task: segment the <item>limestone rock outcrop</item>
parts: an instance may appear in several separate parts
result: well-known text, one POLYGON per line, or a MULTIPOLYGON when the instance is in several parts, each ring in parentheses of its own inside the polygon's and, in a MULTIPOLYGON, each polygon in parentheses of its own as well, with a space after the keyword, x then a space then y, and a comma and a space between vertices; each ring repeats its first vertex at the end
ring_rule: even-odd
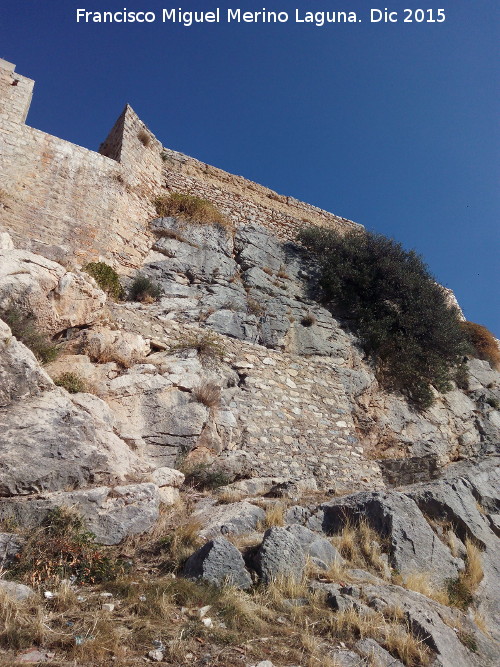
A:
POLYGON ((32 353, 12 337, 8 327, 0 321, 1 344, 3 353, 0 357, 0 377, 2 381, 3 398, 0 410, 0 447, 2 463, 0 474, 0 496, 21 495, 81 486, 90 482, 123 480, 138 467, 138 459, 125 443, 113 431, 113 417, 107 405, 97 397, 86 394, 74 399, 64 390, 55 386, 39 365, 32 353))
POLYGON ((0 240, 0 310, 9 308, 13 304, 34 315, 39 326, 43 331, 54 334, 72 327, 90 324, 97 321, 102 312, 106 300, 106 296, 91 277, 85 273, 68 271, 60 264, 28 251, 15 249, 8 234, 2 233, 0 240))

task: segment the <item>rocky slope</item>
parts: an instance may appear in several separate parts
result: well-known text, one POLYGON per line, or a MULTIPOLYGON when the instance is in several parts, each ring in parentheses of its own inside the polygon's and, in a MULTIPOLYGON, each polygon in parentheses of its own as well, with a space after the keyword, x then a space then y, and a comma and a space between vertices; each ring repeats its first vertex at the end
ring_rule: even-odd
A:
MULTIPOLYGON (((223 227, 191 224, 170 217, 152 222, 156 240, 140 272, 160 284, 164 295, 153 303, 110 302, 91 277, 26 251, 15 250, 7 234, 0 235, 0 308, 22 307, 35 313, 39 329, 54 337, 62 353, 45 367, 0 321, 0 521, 21 531, 38 527, 55 507, 74 507, 102 545, 118 545, 136 535, 149 536, 166 510, 190 496, 188 521, 200 522, 197 531, 205 544, 186 561, 183 575, 221 585, 228 582, 252 593, 257 582, 271 582, 282 577, 306 581, 306 589, 323 599, 325 616, 350 611, 364 618, 381 618, 388 608, 399 609, 399 622, 427 648, 429 665, 498 665, 499 606, 497 558, 500 508, 498 454, 500 413, 493 407, 500 398, 500 374, 484 361, 469 359, 469 390, 455 389, 439 397, 426 413, 415 413, 402 397, 382 391, 353 334, 316 300, 316 268, 301 248, 275 240, 266 229, 250 224, 231 233, 223 227), (447 605, 410 588, 417 575, 437 591, 468 584, 471 598, 447 599, 447 605), (354 557, 345 546, 346 529, 373 531, 364 557, 354 557), (219 489, 193 497, 179 470, 219 489), (87 391, 71 393, 53 383, 70 372, 87 391), (275 524, 268 518, 274 506, 282 512, 275 524), (480 562, 481 575, 470 572, 474 561, 480 562)), ((343 645, 332 639, 326 653, 340 665, 396 664, 400 654, 381 633, 360 634, 343 645)), ((0 545, 17 543, 15 534, 5 530, 0 545)), ((294 664, 272 656, 275 666, 294 664)), ((171 665, 179 663, 165 653, 161 659, 171 665)), ((5 546, 4 563, 13 556, 5 546)))

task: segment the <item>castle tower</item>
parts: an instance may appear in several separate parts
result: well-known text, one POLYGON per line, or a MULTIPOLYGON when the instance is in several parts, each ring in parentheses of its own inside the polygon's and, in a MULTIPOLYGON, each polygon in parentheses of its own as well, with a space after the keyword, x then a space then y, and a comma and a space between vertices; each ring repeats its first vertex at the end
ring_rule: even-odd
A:
POLYGON ((19 75, 15 72, 15 65, 0 58, 0 117, 7 121, 24 124, 30 107, 33 93, 34 81, 26 77, 19 75))

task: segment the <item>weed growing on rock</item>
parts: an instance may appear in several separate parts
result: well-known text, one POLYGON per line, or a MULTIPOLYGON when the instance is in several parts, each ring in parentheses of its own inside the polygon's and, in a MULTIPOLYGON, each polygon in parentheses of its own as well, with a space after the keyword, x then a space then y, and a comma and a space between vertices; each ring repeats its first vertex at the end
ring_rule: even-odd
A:
POLYGON ((456 579, 451 579, 447 581, 447 588, 450 604, 459 608, 465 610, 474 602, 474 593, 479 585, 484 575, 482 561, 481 551, 475 542, 467 537, 465 544, 466 548, 465 568, 456 579))
POLYGON ((157 214, 161 217, 176 217, 194 223, 219 225, 226 229, 232 229, 232 224, 211 202, 193 195, 183 193, 173 192, 171 194, 158 196, 154 201, 157 214))
POLYGON ((139 140, 143 145, 145 147, 149 146, 151 142, 151 137, 149 133, 144 129, 142 129, 138 132, 137 136, 139 140))
POLYGON ((283 279, 290 279, 290 278, 286 270, 286 269, 285 265, 280 265, 280 267, 277 273, 277 277, 283 279))
POLYGON ((188 336, 185 340, 174 345, 170 349, 170 353, 180 353, 195 350, 198 354, 202 363, 207 362, 220 360, 223 358, 225 351, 220 339, 214 334, 210 333, 188 336))
POLYGON ((221 398, 221 388, 217 384, 210 382, 206 382, 194 388, 192 392, 193 397, 199 402, 209 408, 216 408, 220 406, 221 398))
POLYGON ((375 360, 378 378, 385 388, 402 392, 420 410, 428 408, 433 402, 433 387, 439 391, 448 391, 455 370, 470 348, 466 332, 461 328, 457 310, 449 306, 444 291, 435 281, 420 257, 413 251, 407 251, 398 243, 384 236, 361 231, 353 231, 343 235, 333 230, 310 228, 302 231, 298 239, 315 254, 321 269, 320 285, 325 299, 350 320, 366 351, 375 360))
POLYGON ((312 313, 307 313, 301 320, 301 325, 305 327, 309 327, 313 326, 316 322, 316 316, 312 313))
POLYGON ((370 526, 366 520, 362 520, 356 524, 346 520, 342 529, 339 533, 332 538, 332 542, 344 558, 354 565, 360 567, 376 572, 378 576, 385 574, 386 570, 386 565, 383 558, 381 544, 381 538, 375 530, 370 526))
POLYGON ((103 262, 93 262, 86 264, 83 268, 83 270, 94 278, 100 288, 110 296, 113 300, 121 300, 124 296, 124 290, 120 283, 118 274, 112 267, 103 262))
POLYGON ((460 390, 467 391, 469 388, 469 374, 466 362, 462 362, 457 366, 454 379, 457 386, 460 390))
POLYGON ((60 386, 67 390, 70 393, 77 393, 86 391, 86 384, 84 380, 79 376, 75 373, 71 372, 65 372, 58 376, 54 379, 54 383, 58 386, 60 386))
POLYGON ((139 274, 132 283, 129 289, 129 295, 128 293, 129 300, 146 303, 151 303, 158 300, 162 296, 163 292, 161 286, 155 283, 146 276, 139 274))
POLYGON ((36 323, 35 316, 31 313, 26 313, 16 306, 12 305, 0 312, 0 317, 10 328, 14 336, 33 352, 36 358, 43 364, 53 361, 58 357, 58 350, 57 346, 53 344, 45 334, 40 331, 36 323))
POLYGON ((266 311, 266 307, 253 297, 247 296, 247 312, 258 317, 262 316, 266 311))
POLYGON ((177 467, 185 474, 185 485, 190 486, 197 490, 214 490, 222 486, 226 486, 231 481, 227 474, 210 463, 185 461, 177 467))
POLYGON ((472 633, 461 630, 457 631, 457 636, 460 642, 468 649, 472 652, 477 652, 478 648, 477 642, 475 637, 472 633))
POLYGON ((444 605, 449 605, 450 601, 448 591, 437 586, 432 582, 430 573, 426 572, 415 572, 405 576, 403 581, 401 582, 404 587, 419 593, 444 605))

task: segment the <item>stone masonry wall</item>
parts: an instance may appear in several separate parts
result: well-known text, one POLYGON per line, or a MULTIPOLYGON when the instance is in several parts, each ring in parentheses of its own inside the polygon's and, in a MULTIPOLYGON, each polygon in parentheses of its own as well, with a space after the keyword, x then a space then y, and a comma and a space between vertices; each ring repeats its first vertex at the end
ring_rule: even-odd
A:
POLYGON ((0 224, 11 233, 17 247, 24 247, 59 261, 75 260, 79 263, 102 258, 125 270, 138 266, 150 243, 146 222, 154 216, 152 201, 160 186, 161 162, 161 144, 151 135, 147 146, 138 139, 139 131, 145 130, 144 125, 130 107, 126 107, 121 117, 120 136, 114 139, 126 148, 120 151, 120 161, 73 144, 25 125, 24 120, 29 104, 33 82, 16 74, 13 65, 0 61, 0 208, 0 224))
POLYGON ((233 175, 171 150, 165 149, 127 104, 124 110, 97 153, 27 126, 25 122, 31 99, 34 82, 16 73, 14 65, 0 58, 0 223, 12 236, 17 247, 30 249, 52 259, 80 264, 100 258, 113 264, 122 272, 129 273, 140 266, 152 243, 147 222, 155 217, 154 198, 165 191, 189 192, 210 200, 238 226, 252 221, 268 227, 281 239, 292 239, 303 225, 313 224, 348 229, 360 226, 290 197, 285 197, 242 177, 233 175))
POLYGON ((313 225, 343 230, 361 228, 362 226, 291 197, 281 195, 270 189, 239 176, 233 175, 172 150, 164 149, 163 154, 164 164, 164 185, 169 190, 189 193, 210 200, 226 215, 231 219, 236 226, 250 222, 262 225, 272 230, 276 236, 282 240, 294 240, 299 230, 305 226, 313 225))

